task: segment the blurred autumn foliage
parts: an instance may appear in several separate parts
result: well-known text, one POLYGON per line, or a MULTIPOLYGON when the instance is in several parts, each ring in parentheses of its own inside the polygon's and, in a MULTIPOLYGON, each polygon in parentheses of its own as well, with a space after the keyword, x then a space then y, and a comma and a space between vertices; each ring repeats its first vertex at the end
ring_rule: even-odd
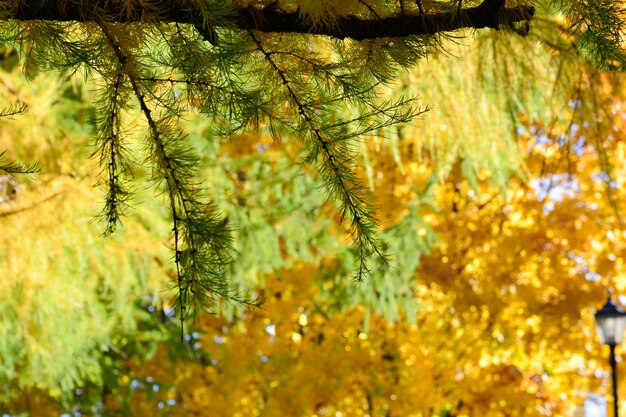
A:
MULTIPOLYGON (((266 283, 268 301, 264 309, 244 314, 234 321, 204 315, 187 341, 199 356, 193 365, 159 369, 167 353, 160 350, 154 360, 134 368, 136 381, 167 380, 156 404, 164 404, 164 414, 237 416, 258 415, 405 416, 460 415, 571 415, 589 393, 607 389, 602 348, 597 341, 590 313, 603 296, 610 277, 618 291, 623 291, 623 248, 619 211, 623 159, 623 130, 626 113, 608 82, 612 76, 603 75, 597 99, 606 98, 609 140, 600 142, 606 148, 599 152, 592 132, 578 123, 578 116, 563 124, 556 120, 522 120, 517 134, 528 175, 511 180, 504 191, 488 183, 488 174, 479 175, 474 185, 462 176, 461 160, 452 166, 445 182, 435 185, 430 178, 427 157, 418 160, 411 152, 416 144, 409 139, 398 145, 397 153, 374 142, 373 160, 376 195, 384 216, 398 216, 398 209, 418 210, 425 223, 403 232, 438 236, 430 254, 424 252, 413 276, 417 283, 412 294, 421 306, 413 318, 402 314, 394 322, 362 306, 331 312, 327 294, 336 294, 337 282, 318 283, 321 265, 307 263, 285 270, 266 283), (407 185, 414 195, 402 198, 407 185)), ((155 385, 146 384, 136 394, 139 403, 155 385)), ((584 113, 579 104, 571 102, 573 110, 584 113)))
POLYGON ((135 191, 137 203, 119 235, 101 238, 102 225, 93 220, 103 196, 94 186, 97 171, 90 160, 93 113, 90 79, 61 83, 59 77, 40 73, 29 83, 21 79, 17 66, 0 73, 0 86, 8 105, 26 103, 29 111, 0 122, 0 147, 15 159, 42 164, 41 175, 16 178, 20 185, 15 196, 0 204, 1 245, 0 260, 0 409, 5 415, 96 416, 532 416, 571 415, 590 392, 606 393, 605 354, 594 333, 592 312, 605 299, 607 286, 626 292, 626 251, 623 226, 626 117, 622 76, 573 65, 553 78, 548 64, 554 57, 538 46, 527 49, 537 67, 501 72, 502 49, 522 46, 492 45, 487 36, 476 39, 471 52, 433 58, 429 65, 407 74, 404 86, 415 85, 435 108, 414 125, 400 127, 393 138, 373 136, 361 144, 360 175, 371 190, 393 266, 357 287, 348 279, 355 262, 332 204, 323 199, 315 173, 300 169, 301 148, 288 141, 272 141, 270 131, 219 139, 200 115, 188 114, 184 126, 202 158, 201 177, 235 229, 238 258, 231 273, 236 284, 267 298, 263 308, 249 310, 225 303, 216 314, 201 314, 180 341, 167 289, 175 275, 167 252, 168 218, 148 185, 135 191), (498 85, 507 85, 511 92, 503 100, 498 85), (494 61, 486 60, 478 51, 493 51, 494 61), (467 72, 452 71, 462 62, 467 72))

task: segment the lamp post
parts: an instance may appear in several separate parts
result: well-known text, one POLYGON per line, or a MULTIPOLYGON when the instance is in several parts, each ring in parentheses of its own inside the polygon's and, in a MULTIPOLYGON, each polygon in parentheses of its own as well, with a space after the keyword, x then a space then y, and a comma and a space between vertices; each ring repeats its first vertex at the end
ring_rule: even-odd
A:
POLYGON ((617 373, 617 369, 615 355, 615 347, 622 342, 626 325, 626 311, 617 306, 610 296, 601 310, 597 311, 595 315, 596 325, 601 342, 610 346, 610 364, 612 373, 614 417, 618 417, 617 373))

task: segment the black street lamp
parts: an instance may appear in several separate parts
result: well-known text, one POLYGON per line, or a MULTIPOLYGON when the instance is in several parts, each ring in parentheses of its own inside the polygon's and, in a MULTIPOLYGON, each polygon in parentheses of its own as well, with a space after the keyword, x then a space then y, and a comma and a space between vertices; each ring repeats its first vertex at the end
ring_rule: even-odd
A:
POLYGON ((617 373, 615 354, 615 347, 622 342, 624 335, 624 331, 626 328, 626 312, 620 307, 609 297, 605 305, 595 315, 596 325, 601 342, 610 346, 610 364, 612 372, 614 417, 618 417, 617 373))

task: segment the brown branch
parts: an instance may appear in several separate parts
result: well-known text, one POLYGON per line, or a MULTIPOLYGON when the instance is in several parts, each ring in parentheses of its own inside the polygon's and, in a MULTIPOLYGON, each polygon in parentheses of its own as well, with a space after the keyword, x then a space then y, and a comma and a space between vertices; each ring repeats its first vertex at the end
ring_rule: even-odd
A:
POLYGON ((0 218, 15 215, 27 211, 34 209, 43 204, 65 193, 67 191, 59 191, 39 201, 33 203, 27 206, 18 207, 18 208, 4 210, 0 211, 0 218))
MULTIPOLYGON (((533 18, 535 9, 531 6, 504 7, 504 0, 485 0, 480 6, 465 9, 419 15, 405 15, 385 18, 367 19, 355 16, 338 17, 331 25, 313 25, 296 12, 284 12, 272 5, 263 8, 253 7, 241 7, 233 9, 233 15, 228 27, 263 32, 294 33, 324 35, 340 39, 349 38, 357 40, 404 37, 412 35, 431 35, 466 28, 478 29, 487 27, 497 29, 500 24, 510 26, 516 22, 527 21, 533 18)), ((158 2, 158 9, 147 10, 139 6, 142 2, 133 3, 134 7, 121 8, 120 3, 89 0, 78 2, 44 2, 29 0, 21 1, 15 9, 5 12, 3 18, 25 21, 36 20, 61 21, 96 21, 104 19, 111 22, 128 23, 138 22, 151 23, 176 23, 202 25, 200 11, 192 9, 182 9, 176 0, 163 0, 158 2)))

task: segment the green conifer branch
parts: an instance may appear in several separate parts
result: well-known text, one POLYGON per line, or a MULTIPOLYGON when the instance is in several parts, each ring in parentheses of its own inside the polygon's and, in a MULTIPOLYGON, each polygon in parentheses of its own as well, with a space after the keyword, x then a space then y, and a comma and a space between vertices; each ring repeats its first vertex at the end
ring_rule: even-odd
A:
MULTIPOLYGON (((34 174, 40 171, 39 165, 27 165, 10 161, 8 162, 4 160, 5 151, 0 151, 0 175, 5 174, 11 175, 14 174, 34 174)), ((0 109, 0 118, 12 116, 26 111, 26 106, 22 104, 22 105, 15 107, 11 107, 3 109, 0 109)))
POLYGON ((172 110, 166 108, 166 116, 157 119, 146 98, 146 94, 136 74, 132 71, 126 69, 130 62, 137 61, 115 36, 110 23, 98 22, 100 27, 120 66, 120 72, 128 82, 140 110, 148 124, 148 161, 155 164, 154 180, 163 181, 169 201, 173 224, 173 240, 178 296, 176 301, 181 327, 181 341, 184 333, 184 323, 190 312, 196 314, 205 308, 214 306, 218 299, 229 300, 242 304, 252 306, 260 305, 262 300, 249 298, 244 294, 233 292, 227 280, 226 270, 232 261, 231 233, 226 221, 217 215, 212 204, 203 202, 199 196, 199 189, 193 178, 198 161, 184 145, 185 139, 167 112, 172 110))
POLYGON ((626 70, 626 52, 624 48, 624 40, 623 29, 626 18, 626 9, 622 3, 609 0, 585 0, 583 1, 567 2, 561 5, 571 19, 571 24, 567 31, 574 35, 576 48, 583 52, 596 64, 604 70, 626 70))
POLYGON ((130 176, 130 163, 121 130, 121 120, 120 112, 125 105, 122 95, 124 75, 121 71, 115 77, 115 81, 105 89, 102 95, 103 106, 100 111, 105 114, 99 124, 99 131, 96 140, 97 151, 93 155, 99 155, 99 164, 106 172, 106 177, 103 181, 106 185, 105 203, 102 212, 107 224, 104 234, 108 235, 114 232, 116 227, 124 213, 131 193, 123 178, 130 176))
MULTIPOLYGON (((356 121, 365 120, 367 116, 331 126, 324 127, 317 122, 312 114, 314 110, 305 104, 299 93, 295 90, 285 70, 281 68, 273 57, 273 53, 267 50, 257 36, 252 31, 250 35, 257 47, 280 80, 291 104, 295 109, 295 116, 301 118, 307 127, 308 133, 301 136, 306 142, 308 151, 307 162, 314 164, 322 178, 328 194, 340 202, 340 223, 348 216, 350 223, 350 231, 354 240, 353 247, 357 255, 358 267, 355 276, 356 282, 361 282, 370 271, 368 260, 375 255, 384 265, 388 264, 387 255, 380 250, 382 246, 376 229, 379 223, 365 200, 364 189, 353 172, 349 167, 354 164, 354 154, 349 145, 349 140, 370 130, 365 129, 360 132, 348 132, 343 136, 330 137, 328 132, 356 121)), ((319 65, 312 61, 308 61, 314 68, 319 65)), ((397 123, 399 118, 393 118, 391 123, 397 123)), ((325 74, 334 78, 336 74, 325 74)))

